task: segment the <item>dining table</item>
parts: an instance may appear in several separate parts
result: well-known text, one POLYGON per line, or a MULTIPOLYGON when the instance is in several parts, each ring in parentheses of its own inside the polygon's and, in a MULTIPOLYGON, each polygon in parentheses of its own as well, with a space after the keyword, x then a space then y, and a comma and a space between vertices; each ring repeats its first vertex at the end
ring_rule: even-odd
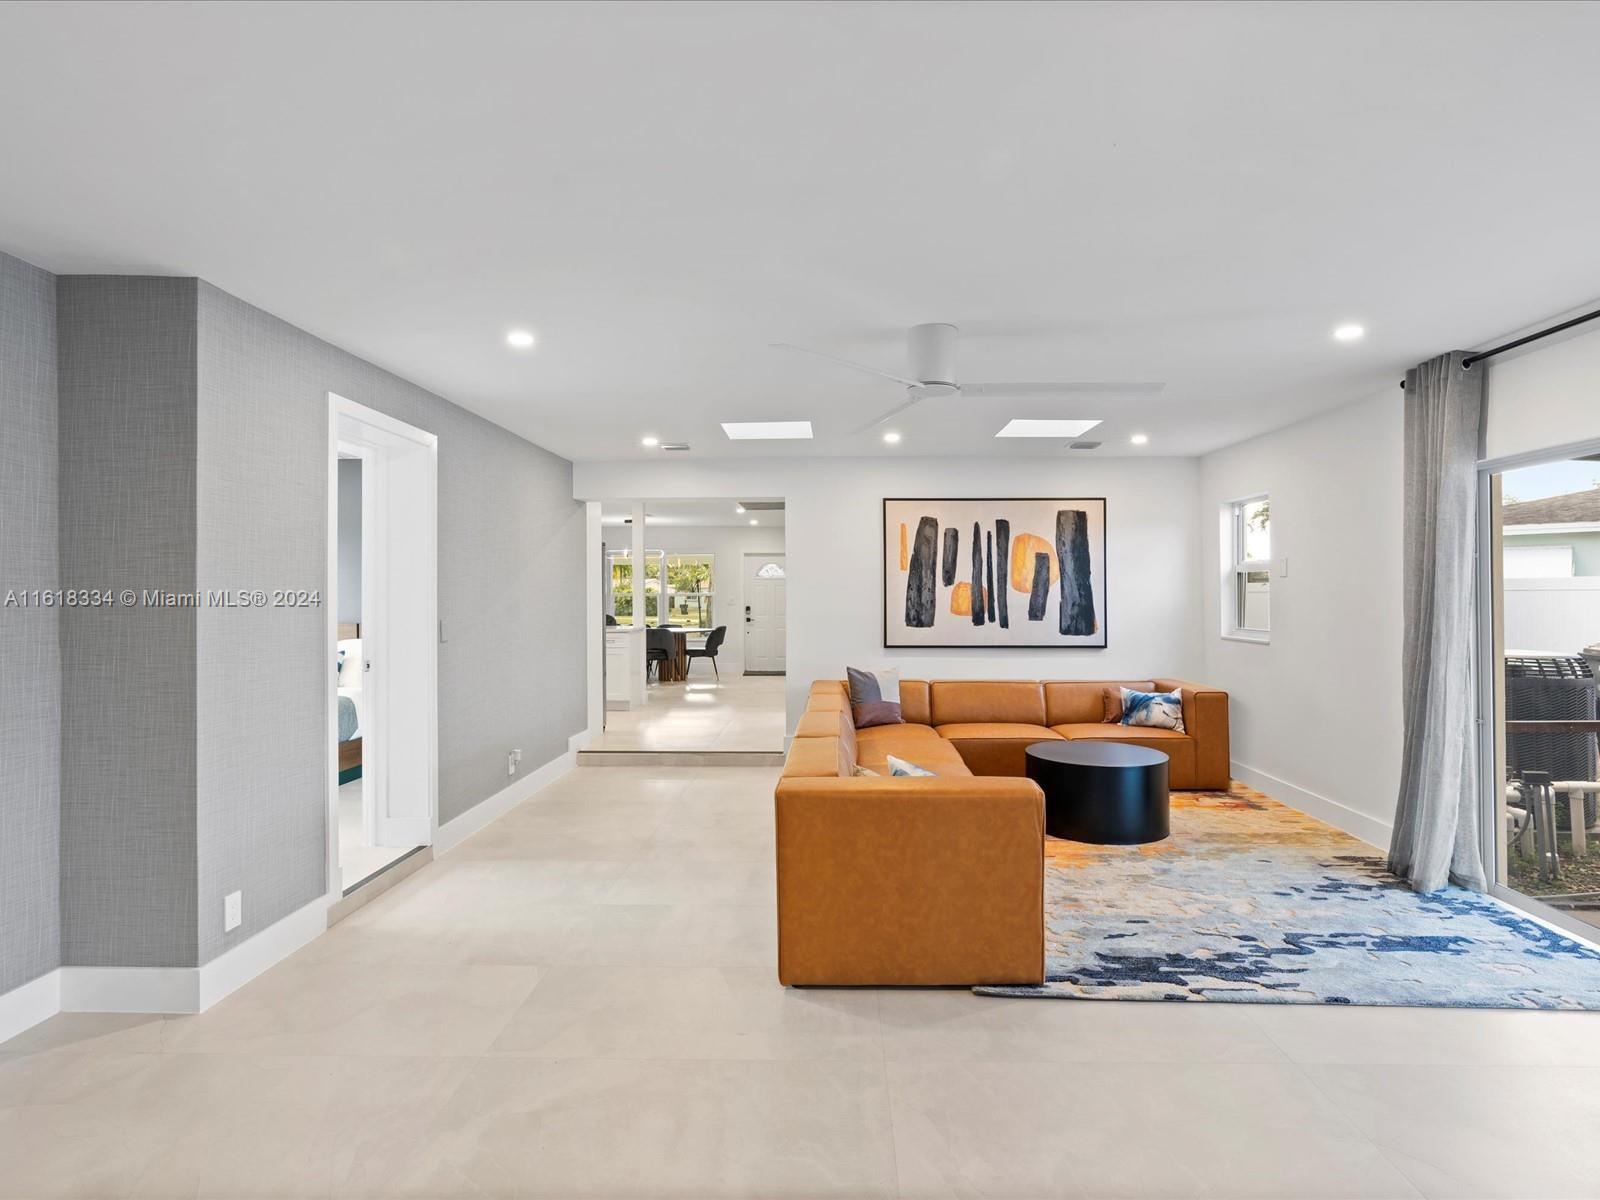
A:
POLYGON ((673 653, 659 668, 659 677, 661 682, 680 682, 686 680, 689 666, 688 645, 690 636, 704 637, 712 632, 711 628, 687 626, 669 626, 661 627, 673 634, 673 653))

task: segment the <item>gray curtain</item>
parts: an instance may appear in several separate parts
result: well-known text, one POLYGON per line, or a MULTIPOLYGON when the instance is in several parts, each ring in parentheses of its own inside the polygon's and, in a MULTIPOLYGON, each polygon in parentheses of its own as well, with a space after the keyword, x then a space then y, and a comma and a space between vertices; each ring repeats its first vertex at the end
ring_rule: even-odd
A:
POLYGON ((1479 847, 1479 778, 1476 737, 1475 631, 1476 465, 1482 446, 1484 368, 1462 369, 1463 351, 1433 359, 1407 372, 1405 391, 1404 450, 1404 546, 1403 750, 1401 780, 1388 867, 1418 891, 1433 891, 1450 882, 1481 890, 1485 887, 1479 847))

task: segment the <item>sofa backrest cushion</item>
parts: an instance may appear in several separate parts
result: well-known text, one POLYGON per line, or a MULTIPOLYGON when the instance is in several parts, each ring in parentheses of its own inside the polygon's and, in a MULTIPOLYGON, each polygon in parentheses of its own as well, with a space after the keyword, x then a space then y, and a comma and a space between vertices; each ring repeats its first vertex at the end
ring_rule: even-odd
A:
POLYGON ((1043 723, 1049 726, 1101 722, 1105 720, 1105 689, 1126 687, 1133 690, 1148 691, 1154 690, 1153 681, 1124 682, 1090 681, 1048 682, 1044 684, 1046 719, 1043 723))
POLYGON ((975 681, 956 680, 930 682, 931 725, 967 723, 1012 723, 1044 725, 1046 712, 1043 684, 1037 681, 975 681))
POLYGON ((906 724, 932 725, 929 694, 929 685, 926 681, 914 680, 900 680, 900 698, 902 719, 906 724))
POLYGON ((855 775, 856 763, 852 748, 840 737, 797 737, 793 740, 782 771, 782 778, 849 777, 855 775))

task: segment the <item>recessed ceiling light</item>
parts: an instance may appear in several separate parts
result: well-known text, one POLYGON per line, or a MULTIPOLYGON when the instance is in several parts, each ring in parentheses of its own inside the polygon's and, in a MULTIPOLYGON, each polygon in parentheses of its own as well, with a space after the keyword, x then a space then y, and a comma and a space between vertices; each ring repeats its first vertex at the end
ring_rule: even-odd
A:
POLYGON ((1130 438, 1130 442, 1134 445, 1141 446, 1147 444, 1149 440, 1148 435, 1141 433, 1135 433, 1130 438))
POLYGON ((536 336, 532 331, 518 329, 507 332, 506 339, 508 345, 518 349, 527 349, 533 347, 536 343, 536 336))
POLYGON ((901 434, 896 431, 889 431, 884 433, 883 440, 886 444, 895 445, 901 441, 901 434))
POLYGON ((1333 337, 1338 341, 1347 343, 1361 340, 1365 335, 1365 329, 1361 324, 1349 323, 1336 327, 1333 331, 1333 337))
POLYGON ((641 440, 641 445, 648 448, 656 448, 659 444, 659 439, 654 436, 646 435, 641 440))
POLYGON ((736 506, 736 514, 742 515, 746 513, 746 508, 742 504, 736 506))
POLYGON ((749 522, 750 526, 755 526, 759 524, 758 519, 752 517, 749 522))
POLYGON ((723 422, 722 427, 726 435, 733 440, 777 439, 811 439, 813 435, 811 423, 807 421, 772 421, 768 422, 723 422))
POLYGON ((1010 438, 1076 438, 1101 423, 1099 419, 1013 419, 994 436, 1010 438))

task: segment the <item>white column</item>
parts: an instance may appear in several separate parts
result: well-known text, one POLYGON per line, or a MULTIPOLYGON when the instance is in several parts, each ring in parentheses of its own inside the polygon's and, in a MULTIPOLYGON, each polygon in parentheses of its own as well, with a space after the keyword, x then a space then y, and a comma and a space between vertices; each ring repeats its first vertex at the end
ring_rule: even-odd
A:
POLYGON ((585 567, 587 578, 585 586, 586 606, 586 675, 588 682, 585 729, 582 736, 583 743, 600 736, 604 729, 605 696, 604 676, 605 634, 604 603, 606 570, 602 554, 604 535, 601 519, 601 503, 589 500, 585 505, 586 531, 585 567))
MULTIPOLYGON (((639 628, 645 628, 646 607, 645 572, 645 541, 646 505, 642 499, 632 504, 631 542, 633 623, 639 628)), ((642 664, 645 653, 645 638, 639 637, 635 639, 642 664)))

